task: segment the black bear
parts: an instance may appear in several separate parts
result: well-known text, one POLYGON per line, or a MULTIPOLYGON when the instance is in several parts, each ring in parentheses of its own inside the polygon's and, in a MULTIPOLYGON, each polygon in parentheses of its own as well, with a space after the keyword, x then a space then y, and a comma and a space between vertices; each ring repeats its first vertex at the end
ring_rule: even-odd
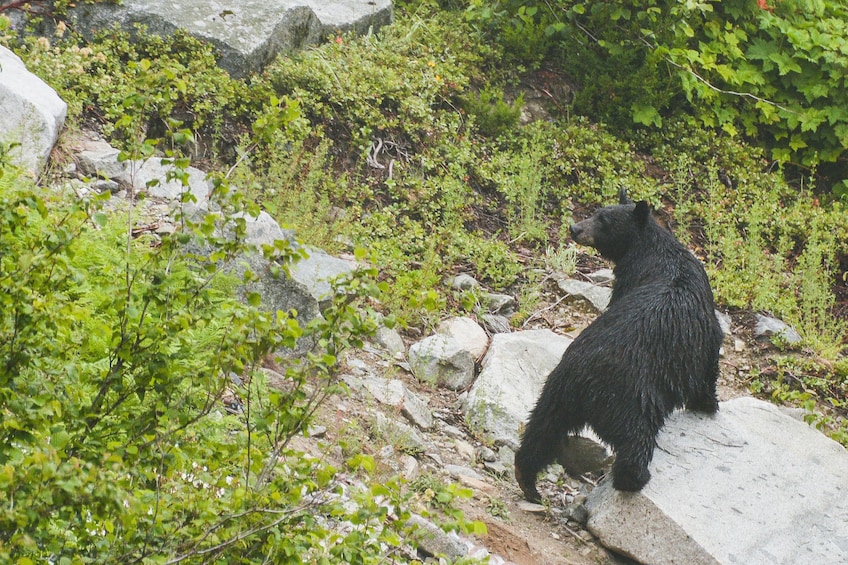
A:
POLYGON ((619 204, 602 208, 589 218, 570 227, 574 242, 593 247, 614 263, 615 282, 608 308, 578 336, 565 352, 559 364, 548 377, 527 424, 515 460, 515 476, 526 498, 538 502, 537 473, 552 462, 566 439, 588 424, 617 454, 612 471, 615 490, 638 491, 650 480, 649 467, 658 433, 670 412, 681 407, 713 414, 717 411, 716 383, 719 371, 719 350, 724 336, 716 317, 712 291, 702 263, 665 228, 656 222, 646 201, 633 203, 622 189, 619 204))

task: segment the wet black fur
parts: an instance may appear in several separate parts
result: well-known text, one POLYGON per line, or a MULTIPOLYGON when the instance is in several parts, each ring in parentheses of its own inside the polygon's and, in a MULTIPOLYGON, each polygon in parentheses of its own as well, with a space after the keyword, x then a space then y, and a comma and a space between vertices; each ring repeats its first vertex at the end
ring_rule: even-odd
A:
POLYGON ((622 491, 639 491, 650 479, 648 468, 655 446, 655 439, 668 414, 681 407, 713 414, 718 408, 716 393, 719 353, 723 335, 715 315, 713 296, 704 267, 671 233, 656 222, 646 202, 632 203, 622 190, 620 204, 603 208, 587 219, 570 227, 575 242, 591 246, 615 263, 615 281, 608 309, 580 334, 567 349, 557 367, 550 374, 525 429, 515 460, 515 476, 528 500, 540 500, 536 485, 537 474, 554 460, 564 441, 588 424, 615 452, 613 487, 622 491))

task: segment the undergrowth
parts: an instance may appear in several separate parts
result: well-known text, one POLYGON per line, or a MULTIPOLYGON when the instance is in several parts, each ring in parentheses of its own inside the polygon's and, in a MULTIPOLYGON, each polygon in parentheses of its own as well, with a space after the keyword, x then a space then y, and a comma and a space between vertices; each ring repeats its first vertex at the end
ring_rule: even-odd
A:
MULTIPOLYGON (((490 289, 510 291, 532 307, 533 269, 549 262, 571 270, 573 261, 548 250, 565 250, 567 224, 593 207, 613 202, 620 187, 652 203, 707 266, 720 307, 759 310, 783 317, 803 335, 802 351, 781 359, 778 371, 762 375, 761 389, 816 410, 815 421, 845 443, 846 321, 835 317, 835 286, 848 237, 844 205, 809 183, 815 172, 788 179, 761 151, 723 132, 664 116, 659 129, 632 131, 626 140, 596 120, 548 108, 550 119, 522 125, 520 101, 504 102, 503 87, 521 80, 520 68, 493 72, 507 49, 464 22, 464 14, 424 2, 398 6, 395 23, 376 34, 332 36, 325 44, 277 61, 263 74, 236 81, 218 69, 211 48, 179 33, 165 40, 142 33, 136 43, 122 32, 105 32, 89 43, 65 30, 50 38, 2 39, 67 100, 73 124, 94 123, 117 145, 135 152, 197 153, 199 140, 210 139, 204 155, 222 185, 235 187, 255 211, 266 209, 308 243, 339 253, 367 246, 383 292, 356 298, 411 326, 430 327, 449 310, 473 310, 475 299, 454 294, 444 281, 455 272, 471 272, 490 289), (196 145, 171 145, 180 136, 196 145)), ((48 207, 32 188, 16 193, 8 172, 2 190, 15 195, 2 207, 3 313, 3 432, 6 436, 0 479, 18 501, 5 516, 0 554, 50 558, 66 550, 125 557, 130 532, 137 551, 156 551, 150 540, 189 552, 215 545, 203 532, 234 536, 238 518, 250 515, 246 528, 259 529, 257 540, 224 554, 245 560, 266 555, 279 539, 290 539, 289 555, 269 557, 276 562, 359 551, 363 562, 379 560, 380 543, 396 548, 404 534, 405 498, 399 483, 369 485, 354 495, 355 515, 333 496, 342 489, 337 470, 284 449, 278 453, 285 472, 265 473, 267 484, 256 481, 282 436, 268 435, 280 404, 290 432, 304 413, 294 399, 266 390, 259 376, 248 380, 256 395, 274 400, 248 422, 214 414, 208 401, 222 393, 231 369, 248 376, 271 342, 289 341, 300 331, 318 332, 331 343, 346 325, 356 314, 343 308, 321 328, 280 327, 259 313, 236 304, 220 286, 201 284, 212 261, 189 264, 135 241, 125 252, 126 234, 107 221, 96 232, 93 209, 48 207), (360 521, 361 528, 338 533, 338 516, 360 521), (115 407, 103 418, 92 421, 92 402, 115 407), (238 443, 250 433, 263 436, 262 449, 238 443), (35 261, 22 271, 8 262, 14 257, 35 261), (313 543, 316 530, 332 542, 326 547, 313 543), (185 524, 173 540, 167 524, 185 524), (312 552, 297 556, 300 542, 312 552)), ((538 30, 522 44, 522 29, 535 27, 518 16, 505 45, 522 45, 524 62, 548 41, 538 30)), ((334 354, 313 359, 322 383, 332 383, 337 359, 334 354)), ((368 477, 374 462, 359 453, 351 457, 346 471, 368 477)), ((424 489, 429 506, 460 493, 424 489)), ((294 375, 304 395, 307 372, 294 375)), ((668 104, 664 81, 659 103, 668 104)))

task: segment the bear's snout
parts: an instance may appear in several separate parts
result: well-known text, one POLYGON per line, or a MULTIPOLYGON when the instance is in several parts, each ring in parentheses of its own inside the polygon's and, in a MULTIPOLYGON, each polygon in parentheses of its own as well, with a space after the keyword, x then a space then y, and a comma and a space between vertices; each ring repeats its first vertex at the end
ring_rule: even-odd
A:
POLYGON ((581 223, 573 224, 570 227, 570 231, 572 239, 578 244, 587 245, 591 246, 593 242, 591 237, 587 230, 585 224, 584 226, 582 221, 581 223))
POLYGON ((579 236, 579 235, 583 230, 583 228, 578 224, 572 224, 570 227, 570 231, 572 238, 575 238, 579 236))

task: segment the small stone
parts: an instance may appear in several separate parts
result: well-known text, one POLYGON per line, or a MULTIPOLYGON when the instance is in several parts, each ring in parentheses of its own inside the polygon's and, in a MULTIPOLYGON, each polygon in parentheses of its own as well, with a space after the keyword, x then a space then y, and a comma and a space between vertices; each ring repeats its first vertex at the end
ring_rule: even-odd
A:
POLYGON ((475 459, 475 451, 473 446, 466 441, 457 438, 454 442, 454 446, 456 451, 461 457, 470 462, 473 462, 475 459))
POLYGON ((401 468, 401 475, 407 480, 413 480, 419 476, 420 472, 420 464, 416 458, 407 454, 403 454, 398 458, 401 468))
POLYGON ((112 194, 117 193, 120 189, 120 184, 112 180, 104 180, 100 179, 92 182, 91 185, 93 189, 100 193, 108 192, 112 194))
POLYGON ((471 353, 456 340, 449 336, 442 334, 435 334, 413 344, 409 349, 408 355, 413 374, 419 381, 441 386, 454 390, 462 390, 472 383, 474 378, 475 368, 475 361, 471 353))
MULTIPOLYGON (((566 507, 565 513, 566 519, 572 520, 582 525, 588 521, 588 512, 584 503, 579 503, 575 502, 566 507)), ((584 501, 585 503, 585 496, 584 501)))
POLYGON ((715 314, 724 335, 726 336, 731 335, 732 327, 732 321, 731 317, 727 314, 716 310, 715 314))
POLYGON ((485 469, 489 472, 498 477, 506 477, 510 475, 513 471, 513 465, 508 466, 499 461, 495 461, 491 462, 485 460, 483 463, 485 469))
POLYGON ((562 464, 569 476, 578 477, 585 473, 603 471, 611 462, 613 457, 611 452, 596 438, 581 435, 569 438, 568 442, 563 444, 557 456, 558 463, 562 464))
POLYGON ((462 439, 466 437, 466 435, 463 431, 456 427, 452 425, 442 422, 439 427, 439 430, 445 435, 457 439, 462 439))
POLYGON ((776 337, 790 345, 798 343, 802 340, 801 336, 790 326, 778 319, 757 314, 754 332, 757 337, 776 337))
POLYGON ((737 352, 742 352, 746 349, 745 343, 743 340, 739 339, 734 339, 734 351, 737 352))
POLYGON ((480 460, 489 462, 493 462, 497 460, 497 454, 491 449, 486 446, 480 446, 477 450, 477 454, 480 460))
POLYGON ((481 479, 464 475, 460 475, 457 480, 463 485, 475 491, 478 491, 486 493, 492 493, 496 490, 494 486, 481 479))
POLYGON ((382 326, 377 329, 375 336, 375 339, 379 345, 383 347, 389 354, 396 358, 402 359, 406 351, 405 343, 399 333, 393 329, 382 326))
POLYGON ((530 502, 523 500, 517 504, 519 510, 526 512, 536 514, 544 514, 548 511, 544 505, 530 502))
POLYGON ((456 289, 463 290, 470 290, 476 288, 480 286, 478 281, 471 276, 467 274, 458 274, 451 282, 451 287, 456 289))
POLYGON ((614 280, 614 274, 612 269, 607 268, 603 268, 596 271, 587 275, 587 276, 591 282, 598 284, 608 283, 614 280))
POLYGON ((464 476, 474 478, 482 481, 486 479, 479 473, 473 469, 458 465, 446 465, 443 469, 454 478, 459 479, 464 476))
POLYGON ((482 298, 488 312, 495 314, 500 314, 508 317, 513 314, 516 303, 515 297, 509 295, 490 293, 486 293, 482 298))
POLYGON ((444 463, 439 454, 431 451, 430 452, 426 452, 425 455, 437 463, 440 468, 444 468, 444 463))
POLYGON ((418 515, 414 515, 409 519, 408 524, 416 527, 412 534, 418 543, 419 550, 430 556, 445 556, 451 560, 466 556, 468 549, 465 544, 457 537, 444 532, 441 528, 418 515))
POLYGON ((375 430, 384 441, 394 446, 401 451, 408 453, 421 453, 426 452, 429 446, 412 427, 401 422, 391 420, 380 412, 376 412, 374 423, 375 430))
POLYGON ((347 359, 347 366, 351 369, 354 374, 360 375, 364 375, 370 372, 367 363, 359 359, 347 359))
POLYGON ((447 335, 456 340, 460 345, 471 353, 475 360, 480 360, 485 353, 489 342, 489 338, 484 329, 472 319, 467 317, 456 317, 442 321, 436 329, 436 333, 447 335))
POLYGON ((583 281, 570 279, 562 280, 557 283, 560 289, 567 294, 586 300, 599 312, 605 311, 609 303, 612 292, 610 288, 597 286, 597 285, 583 281))
POLYGON ((155 232, 158 235, 169 235, 175 233, 176 229, 173 223, 167 222, 161 222, 157 228, 155 232))
POLYGON ((501 333, 509 333, 511 329, 509 318, 505 316, 492 314, 484 314, 481 318, 486 329, 492 334, 501 333))
POLYGON ((308 428, 308 433, 310 437, 315 438, 321 438, 325 437, 327 430, 326 426, 315 425, 308 428))

